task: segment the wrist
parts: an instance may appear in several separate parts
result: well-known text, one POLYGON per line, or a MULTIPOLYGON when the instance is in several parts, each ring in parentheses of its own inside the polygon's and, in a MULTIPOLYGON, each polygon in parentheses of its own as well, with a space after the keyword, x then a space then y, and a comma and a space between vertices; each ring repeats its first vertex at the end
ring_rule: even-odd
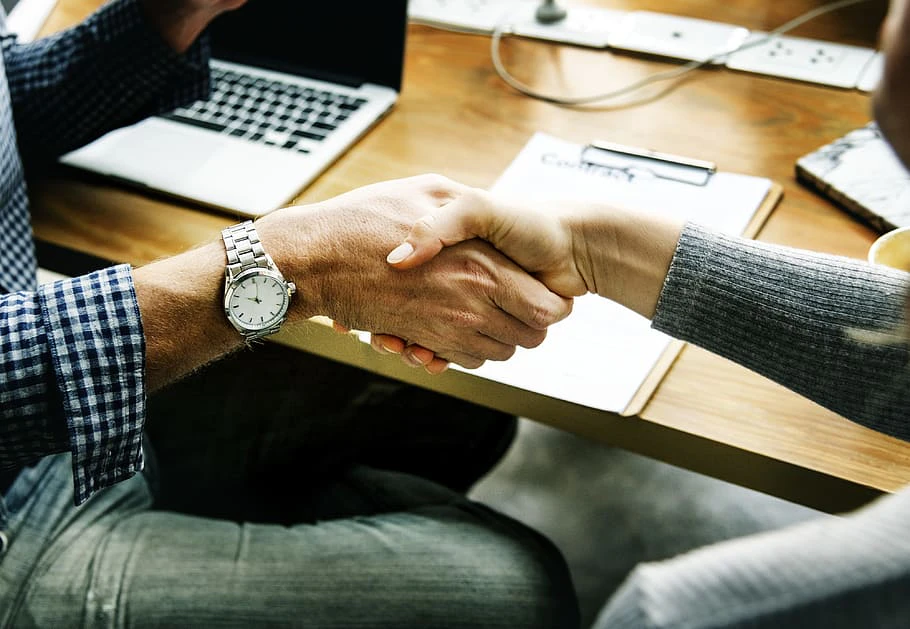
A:
POLYGON ((135 290, 141 316, 146 344, 146 365, 149 391, 153 391, 234 350, 242 344, 242 339, 225 318, 221 301, 223 293, 225 257, 223 245, 219 242, 212 242, 182 254, 140 267, 133 272, 135 290))
POLYGON ((605 212, 602 208, 583 217, 573 229, 576 252, 576 262, 590 291, 623 305, 648 318, 653 314, 674 254, 684 223, 655 214, 623 208, 611 208, 605 212))
POLYGON ((301 208, 287 208, 273 212, 254 223, 263 246, 287 281, 295 284, 297 289, 288 312, 288 322, 301 321, 317 315, 329 314, 327 291, 324 282, 324 273, 319 269, 327 263, 331 247, 323 244, 325 240, 322 236, 328 227, 327 221, 317 211, 303 211, 300 216, 287 217, 301 208))

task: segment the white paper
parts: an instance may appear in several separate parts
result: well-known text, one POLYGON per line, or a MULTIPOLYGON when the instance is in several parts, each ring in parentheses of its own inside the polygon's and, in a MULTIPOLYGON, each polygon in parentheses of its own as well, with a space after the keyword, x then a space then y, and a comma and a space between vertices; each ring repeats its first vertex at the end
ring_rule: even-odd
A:
MULTIPOLYGON (((572 315, 549 329, 547 338, 537 349, 520 348, 510 360, 502 362, 487 361, 481 368, 467 371, 477 376, 538 393, 606 411, 623 412, 672 339, 650 328, 650 321, 619 305, 595 295, 576 299, 572 315)), ((586 166, 581 160, 582 146, 538 132, 528 143, 492 188, 496 191, 542 199, 592 199, 685 217, 718 230, 733 234, 741 234, 770 190, 771 180, 728 173, 715 173, 704 187, 650 176, 646 171, 586 166)))

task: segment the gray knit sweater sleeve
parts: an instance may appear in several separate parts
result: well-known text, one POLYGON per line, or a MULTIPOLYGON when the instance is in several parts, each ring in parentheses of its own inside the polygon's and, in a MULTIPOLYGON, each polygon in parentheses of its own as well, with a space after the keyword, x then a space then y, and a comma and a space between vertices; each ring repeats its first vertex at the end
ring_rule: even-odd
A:
POLYGON ((714 233, 690 223, 682 232, 653 320, 653 327, 675 337, 686 340, 743 365, 858 423, 910 441, 910 423, 906 419, 906 409, 910 408, 910 375, 907 345, 889 333, 890 342, 856 340, 855 330, 892 332, 901 329, 909 275, 851 259, 807 252, 714 233))

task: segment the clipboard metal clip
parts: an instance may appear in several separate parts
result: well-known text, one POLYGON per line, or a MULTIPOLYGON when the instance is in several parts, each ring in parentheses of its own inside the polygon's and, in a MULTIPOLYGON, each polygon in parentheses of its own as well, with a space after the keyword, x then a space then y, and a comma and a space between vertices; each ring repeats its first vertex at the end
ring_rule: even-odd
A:
POLYGON ((586 164, 621 170, 633 178, 644 172, 656 177, 699 186, 705 186, 716 171, 716 163, 684 157, 602 141, 592 141, 583 147, 581 154, 581 161, 586 164))

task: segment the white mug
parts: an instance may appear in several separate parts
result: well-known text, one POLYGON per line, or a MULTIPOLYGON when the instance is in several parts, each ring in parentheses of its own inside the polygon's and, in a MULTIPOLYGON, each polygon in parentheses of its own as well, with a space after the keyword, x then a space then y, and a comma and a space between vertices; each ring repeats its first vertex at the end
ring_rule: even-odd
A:
POLYGON ((910 272, 910 227, 901 227, 888 232, 879 237, 871 246, 868 253, 868 259, 871 263, 878 264, 910 272))

